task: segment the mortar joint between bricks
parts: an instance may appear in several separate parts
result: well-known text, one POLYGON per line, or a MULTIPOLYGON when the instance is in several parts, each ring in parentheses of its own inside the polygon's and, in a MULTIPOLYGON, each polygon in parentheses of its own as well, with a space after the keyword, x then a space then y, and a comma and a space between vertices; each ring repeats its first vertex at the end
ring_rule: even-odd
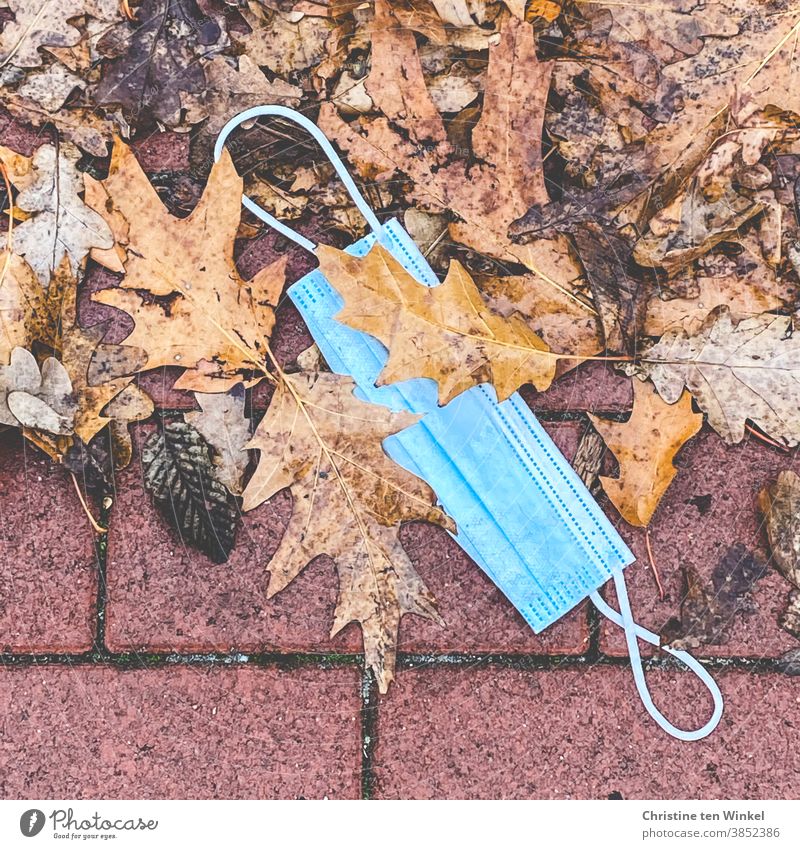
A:
POLYGON ((378 734, 378 717, 380 698, 376 681, 374 675, 369 667, 364 666, 360 683, 361 708, 360 712, 361 726, 361 798, 367 800, 374 798, 375 790, 374 755, 378 734))

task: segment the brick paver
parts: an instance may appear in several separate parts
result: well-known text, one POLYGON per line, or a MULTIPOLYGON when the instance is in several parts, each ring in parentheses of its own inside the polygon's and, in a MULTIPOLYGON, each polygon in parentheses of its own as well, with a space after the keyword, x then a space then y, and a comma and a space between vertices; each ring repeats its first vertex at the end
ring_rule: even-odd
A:
POLYGON ((0 621, 0 650, 19 652, 55 652, 88 650, 92 645, 97 587, 97 564, 93 532, 82 512, 69 476, 21 438, 17 431, 9 430, 0 435, 0 621))
POLYGON ((137 452, 129 468, 116 477, 117 496, 111 522, 107 562, 108 598, 106 640, 113 650, 244 651, 359 651, 362 642, 354 625, 332 640, 328 636, 333 619, 337 583, 332 560, 320 557, 306 568, 292 584, 270 601, 265 597, 268 583, 267 563, 279 543, 292 509, 289 494, 280 495, 244 516, 233 552, 227 563, 217 564, 184 543, 152 504, 143 486, 138 447, 154 429, 153 423, 134 428, 137 452))
MULTIPOLYGON (((269 601, 266 597, 268 561, 279 543, 291 511, 291 497, 283 493, 244 517, 235 548, 226 564, 216 564, 183 543, 153 506, 143 488, 138 449, 131 466, 116 478, 117 498, 112 516, 107 569, 108 592, 106 640, 112 650, 205 651, 360 651, 360 631, 353 625, 331 640, 329 636, 338 585, 332 560, 322 557, 312 562, 290 586, 269 601)), ((413 563, 437 596, 446 627, 410 615, 401 622, 401 649, 407 651, 581 653, 588 647, 588 632, 584 605, 538 637, 444 531, 423 523, 410 523, 400 534, 413 563)), ((571 422, 547 425, 564 451, 572 452, 578 440, 579 425, 571 422)), ((133 428, 137 447, 155 428, 151 423, 133 428)))
MULTIPOLYGON (((681 570, 682 563, 692 566, 709 585, 713 569, 731 546, 738 543, 766 557, 768 550, 762 519, 757 506, 757 494, 768 483, 774 481, 780 470, 791 468, 800 473, 800 461, 795 452, 785 453, 749 437, 738 446, 727 446, 708 426, 682 450, 676 463, 680 470, 659 507, 650 531, 653 553, 665 590, 665 599, 660 601, 648 561, 643 532, 618 521, 619 530, 637 556, 639 562, 625 570, 635 617, 647 627, 658 632, 671 617, 679 615, 684 586, 681 570)), ((756 582, 751 596, 754 611, 734 614, 727 627, 728 643, 698 647, 696 654, 717 656, 776 657, 786 650, 800 646, 797 640, 778 626, 779 616, 785 607, 790 585, 767 562, 763 577, 756 582)), ((613 654, 626 654, 623 633, 608 622, 603 628, 602 649, 613 654)), ((611 516, 614 509, 607 505, 606 510, 611 516)), ((609 598, 616 603, 611 589, 609 598)))
MULTIPOLYGON (((374 763, 377 795, 383 798, 608 798, 618 793, 624 798, 796 798, 800 769, 797 710, 800 699, 796 680, 777 674, 757 675, 737 670, 716 674, 727 704, 719 729, 703 741, 686 745, 660 731, 642 709, 629 669, 605 666, 592 668, 525 671, 495 668, 423 668, 403 671, 393 692, 382 702, 374 763)), ((647 673, 656 701, 676 723, 699 724, 706 719, 710 701, 694 675, 670 670, 657 670, 647 673)))
POLYGON ((357 673, 353 670, 185 667, 121 671, 101 666, 0 668, 0 797, 9 798, 229 798, 356 797, 360 791, 360 729, 357 673))
POLYGON ((554 382, 547 391, 538 393, 530 386, 523 387, 521 394, 536 412, 554 412, 587 411, 595 413, 628 411, 632 408, 633 397, 630 379, 616 371, 610 364, 599 362, 586 362, 567 373, 554 382))

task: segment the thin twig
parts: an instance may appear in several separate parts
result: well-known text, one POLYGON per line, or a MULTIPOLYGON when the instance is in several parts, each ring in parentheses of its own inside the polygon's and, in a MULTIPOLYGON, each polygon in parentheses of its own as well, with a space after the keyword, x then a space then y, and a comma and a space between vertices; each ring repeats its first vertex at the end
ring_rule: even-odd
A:
POLYGON ((94 518, 82 494, 76 477, 74 473, 70 472, 73 483, 82 507, 89 521, 96 533, 101 534, 106 533, 108 529, 100 525, 94 518))
POLYGON ((659 591, 659 598, 662 602, 665 598, 665 594, 658 570, 656 566, 651 546, 649 527, 645 531, 645 537, 646 547, 650 565, 659 591))
POLYGON ((749 425, 750 424, 745 423, 745 429, 762 441, 785 452, 788 450, 787 447, 773 440, 749 425))

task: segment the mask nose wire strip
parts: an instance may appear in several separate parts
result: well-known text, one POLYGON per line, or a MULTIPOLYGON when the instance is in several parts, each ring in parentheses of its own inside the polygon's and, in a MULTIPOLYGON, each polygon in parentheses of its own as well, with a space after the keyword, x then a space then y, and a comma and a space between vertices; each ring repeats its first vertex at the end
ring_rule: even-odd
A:
MULTIPOLYGON (((283 117, 305 129, 317 142, 335 169, 354 203, 375 235, 380 239, 382 230, 381 225, 371 208, 361 194, 338 154, 322 131, 307 117, 292 109, 276 105, 264 105, 243 111, 228 121, 221 131, 215 144, 214 155, 215 161, 219 160, 226 141, 231 132, 244 122, 263 116, 283 117)), ((316 244, 281 222, 244 194, 242 200, 243 206, 281 234, 313 254, 316 249, 316 244)))
POLYGON ((699 729, 691 731, 681 729, 670 723, 654 704, 647 685, 637 640, 639 638, 661 648, 659 636, 634 622, 627 593, 624 576, 621 571, 615 569, 612 574, 620 608, 619 613, 609 606, 596 591, 589 596, 600 612, 624 630, 635 683, 643 705, 652 718, 665 732, 682 741, 697 741, 709 735, 717 727, 723 712, 723 698, 719 687, 705 668, 691 655, 684 651, 663 647, 663 649, 683 663, 700 679, 710 692, 714 706, 712 715, 708 722, 699 729))

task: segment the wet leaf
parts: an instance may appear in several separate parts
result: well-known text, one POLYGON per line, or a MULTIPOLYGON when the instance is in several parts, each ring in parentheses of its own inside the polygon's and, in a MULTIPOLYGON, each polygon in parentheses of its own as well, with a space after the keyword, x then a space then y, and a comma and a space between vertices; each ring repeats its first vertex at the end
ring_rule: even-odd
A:
POLYGON ((204 13, 194 0, 144 0, 137 8, 135 21, 124 21, 109 31, 100 42, 99 50, 107 59, 95 94, 98 105, 121 106, 131 123, 136 123, 150 116, 168 125, 176 125, 180 120, 180 92, 197 93, 204 91, 206 83, 202 58, 211 55, 223 35, 217 22, 204 13))
POLYGON ((204 552, 215 562, 226 562, 233 547, 238 519, 237 503, 217 477, 211 458, 211 448, 198 431, 185 422, 170 422, 148 439, 142 450, 142 462, 145 487, 164 516, 181 537, 204 552))
POLYGON ((657 343, 642 353, 637 364, 628 370, 649 376, 668 405, 677 402, 686 387, 708 417, 709 424, 730 444, 741 442, 745 433, 745 423, 749 420, 771 437, 791 446, 800 443, 800 412, 797 405, 797 377, 800 366, 800 340, 794 333, 792 317, 767 313, 734 324, 727 306, 720 306, 711 312, 699 330, 691 335, 680 329, 668 331, 657 343))
POLYGON ((782 626, 800 639, 800 477, 789 469, 780 473, 776 481, 763 489, 759 495, 759 506, 766 522, 766 529, 773 561, 778 570, 794 588, 790 594, 788 607, 781 620, 782 626))
POLYGON ((741 615, 753 612, 753 603, 750 596, 755 584, 765 574, 765 567, 761 559, 746 549, 744 545, 737 543, 730 548, 714 568, 710 585, 704 581, 692 566, 684 565, 683 570, 686 583, 686 590, 681 606, 680 618, 669 621, 662 632, 662 641, 677 649, 692 649, 705 644, 721 645, 728 642, 729 631, 741 615))

